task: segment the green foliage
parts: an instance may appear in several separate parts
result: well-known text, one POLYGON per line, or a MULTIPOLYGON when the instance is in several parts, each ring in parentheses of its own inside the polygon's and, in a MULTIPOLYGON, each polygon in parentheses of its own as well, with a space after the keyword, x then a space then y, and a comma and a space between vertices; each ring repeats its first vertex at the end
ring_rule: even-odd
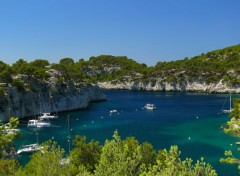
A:
POLYGON ((176 145, 170 148, 169 152, 166 150, 159 151, 159 154, 156 156, 155 152, 150 144, 146 143, 139 145, 137 140, 133 138, 128 138, 122 141, 116 130, 113 136, 113 140, 109 141, 107 140, 104 145, 102 151, 101 157, 98 165, 96 168, 94 175, 118 175, 146 175, 146 176, 150 175, 154 176, 157 175, 161 176, 168 175, 178 176, 179 175, 186 176, 190 175, 193 176, 206 175, 213 176, 217 175, 210 165, 205 163, 202 159, 194 165, 191 159, 187 159, 182 162, 179 156, 180 154, 176 145))
POLYGON ((77 63, 71 58, 64 58, 59 61, 59 63, 53 63, 49 68, 49 61, 42 59, 37 59, 29 63, 20 58, 16 63, 14 63, 11 67, 1 61, 0 64, 0 82, 11 83, 13 74, 25 75, 29 78, 38 80, 42 83, 48 80, 49 76, 46 72, 50 68, 58 71, 60 77, 65 81, 71 81, 75 83, 88 85, 106 81, 109 82, 136 82, 151 83, 153 87, 157 80, 170 83, 177 83, 180 85, 197 81, 208 84, 217 83, 221 80, 229 86, 240 86, 240 81, 239 77, 240 73, 240 69, 238 65, 240 65, 240 45, 230 47, 213 51, 190 58, 185 58, 182 60, 167 62, 159 62, 153 67, 147 67, 147 65, 139 63, 125 56, 120 56, 102 55, 95 57, 90 57, 88 62, 83 59, 79 59, 77 63))
POLYGON ((35 78, 41 81, 46 80, 48 77, 49 79, 49 74, 46 73, 47 69, 48 69, 49 63, 47 60, 39 59, 33 61, 29 63, 28 63, 22 59, 21 59, 17 61, 17 62, 13 64, 12 69, 13 70, 15 74, 27 75, 29 79, 30 78, 35 78))
POLYGON ((5 90, 2 88, 0 88, 0 95, 5 95, 5 90))
POLYGON ((16 91, 22 92, 20 91, 25 91, 25 87, 23 82, 19 79, 13 79, 12 86, 16 88, 18 90, 16 91))
POLYGON ((208 164, 204 162, 203 158, 202 157, 200 161, 198 160, 194 165, 192 159, 187 158, 187 159, 182 161, 179 156, 180 156, 180 153, 177 146, 172 146, 169 151, 165 149, 159 152, 157 159, 157 163, 147 168, 143 168, 143 172, 139 175, 144 176, 170 176, 168 175, 176 176, 180 176, 178 175, 185 176, 197 176, 202 175, 213 176, 217 176, 217 174, 215 170, 208 164))
POLYGON ((17 127, 19 124, 19 119, 14 117, 11 117, 9 121, 9 128, 12 129, 18 128, 17 127))
POLYGON ((101 154, 101 147, 99 144, 99 142, 96 142, 92 140, 88 143, 86 143, 86 138, 85 136, 81 137, 82 136, 77 135, 73 143, 75 147, 76 148, 72 150, 70 154, 71 162, 75 167, 82 165, 90 172, 92 172, 95 170, 95 166, 98 162, 101 154))
POLYGON ((5 83, 11 83, 12 81, 12 79, 11 74, 9 70, 5 70, 1 72, 0 75, 0 82, 5 83))
POLYGON ((7 64, 0 60, 0 72, 4 70, 8 67, 7 64))
POLYGON ((183 60, 174 61, 170 62, 158 62, 154 68, 154 73, 163 79, 169 82, 174 82, 178 83, 182 80, 180 76, 181 76, 180 72, 184 72, 185 78, 188 78, 188 81, 191 82, 199 80, 202 80, 208 84, 213 83, 217 83, 222 79, 231 86, 239 85, 239 81, 238 76, 239 68, 238 66, 240 62, 240 44, 235 46, 210 52, 203 54, 199 56, 196 56, 190 59, 186 58, 183 60))
POLYGON ((13 68, 14 73, 19 74, 24 74, 24 70, 23 72, 25 66, 26 67, 27 66, 27 62, 22 59, 19 59, 17 62, 12 65, 12 70, 13 68))
POLYGON ((12 75, 11 77, 12 72, 11 67, 4 63, 5 62, 0 61, 0 83, 11 83, 12 79, 12 75))
POLYGON ((0 159, 0 175, 3 176, 13 176, 15 174, 19 167, 19 163, 15 160, 13 159, 0 159))
MULTIPOLYGON (((233 102, 234 102, 234 109, 230 114, 231 120, 227 122, 227 126, 228 127, 224 128, 225 133, 231 134, 235 136, 239 139, 240 137, 240 98, 235 98, 233 102)), ((239 147, 237 150, 238 151, 225 151, 224 156, 225 154, 225 158, 221 158, 220 161, 220 162, 230 164, 236 164, 238 166, 238 170, 240 170, 240 159, 235 156, 234 153, 239 153, 240 149, 239 147)))
POLYGON ((11 117, 9 123, 9 125, 4 124, 0 126, 0 146, 1 150, 0 151, 0 159, 7 158, 11 157, 11 154, 14 150, 13 144, 13 140, 17 138, 19 134, 15 132, 11 132, 10 130, 16 128, 18 126, 19 122, 18 118, 11 117))
POLYGON ((37 78, 42 81, 45 80, 51 76, 46 72, 46 70, 42 68, 40 68, 36 70, 33 72, 33 75, 37 78))
POLYGON ((102 154, 100 159, 99 164, 96 169, 95 174, 96 176, 105 175, 137 175, 139 170, 139 166, 141 165, 141 161, 142 157, 140 154, 140 147, 133 147, 134 150, 130 150, 128 145, 123 142, 117 132, 115 132, 113 136, 113 140, 109 141, 107 140, 102 150, 102 154))
POLYGON ((32 62, 30 64, 34 66, 34 67, 45 68, 50 65, 48 61, 46 60, 41 59, 37 59, 32 62))
POLYGON ((59 64, 62 65, 73 65, 74 64, 74 60, 71 58, 65 58, 61 59, 59 64))

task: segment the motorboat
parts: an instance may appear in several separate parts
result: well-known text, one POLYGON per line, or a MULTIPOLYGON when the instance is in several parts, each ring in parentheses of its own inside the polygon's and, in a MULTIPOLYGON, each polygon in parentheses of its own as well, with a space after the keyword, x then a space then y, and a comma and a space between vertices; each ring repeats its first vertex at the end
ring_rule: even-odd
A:
POLYGON ((32 119, 34 120, 29 120, 28 125, 28 127, 50 127, 51 125, 51 123, 50 122, 39 119, 40 120, 32 119))
POLYGON ((110 110, 110 113, 117 113, 117 110, 110 110))
POLYGON ((150 110, 155 110, 156 108, 157 107, 153 104, 147 103, 144 107, 145 109, 150 110))
POLYGON ((42 113, 40 117, 39 115, 39 119, 55 119, 59 117, 57 115, 53 115, 49 113, 42 113))

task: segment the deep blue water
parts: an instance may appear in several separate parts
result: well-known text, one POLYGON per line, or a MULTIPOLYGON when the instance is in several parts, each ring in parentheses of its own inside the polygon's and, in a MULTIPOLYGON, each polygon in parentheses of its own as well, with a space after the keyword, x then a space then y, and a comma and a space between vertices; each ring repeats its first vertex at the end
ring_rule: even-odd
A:
MULTIPOLYGON (((38 133, 39 141, 42 142, 52 138, 68 152, 67 133, 67 116, 70 115, 70 125, 72 138, 77 134, 86 136, 90 140, 92 139, 100 141, 102 145, 106 139, 111 139, 114 131, 117 129, 122 138, 129 136, 135 136, 141 142, 147 141, 151 143, 156 150, 165 148, 169 149, 170 145, 178 145, 182 158, 191 157, 196 161, 202 157, 216 169, 219 175, 224 176, 228 176, 238 175, 237 166, 228 165, 219 163, 219 159, 224 156, 224 151, 231 149, 235 150, 237 146, 235 144, 236 138, 226 134, 219 127, 224 125, 228 119, 227 115, 219 113, 225 100, 226 94, 204 94, 200 93, 156 92, 122 91, 105 91, 108 101, 95 103, 91 103, 89 109, 76 111, 60 113, 59 119, 50 121, 55 127, 38 129, 38 133), (157 106, 156 110, 152 111, 141 109, 147 103, 153 103, 157 106), (118 113, 110 115, 109 110, 117 109, 118 113)), ((22 130, 22 137, 16 141, 16 146, 32 143, 36 141, 35 129, 26 127, 26 122, 23 121, 20 126, 22 130)), ((29 156, 23 155, 18 157, 22 163, 26 162, 29 156)))

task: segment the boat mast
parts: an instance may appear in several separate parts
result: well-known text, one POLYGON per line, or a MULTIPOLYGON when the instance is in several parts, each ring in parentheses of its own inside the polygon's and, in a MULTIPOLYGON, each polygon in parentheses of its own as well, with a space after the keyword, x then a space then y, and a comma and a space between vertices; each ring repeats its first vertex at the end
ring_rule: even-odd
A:
MULTIPOLYGON (((49 101, 51 98, 51 102, 49 103, 52 103, 53 108, 53 112, 54 110, 57 116, 58 116, 57 110, 53 100, 53 98, 50 91, 49 92, 49 101)), ((50 105, 48 106, 50 107, 50 105)), ((51 109, 52 108, 50 108, 50 109, 51 109)))
POLYGON ((36 130, 36 132, 37 144, 39 143, 38 134, 36 130))
POLYGON ((68 116, 68 137, 67 135, 68 142, 68 146, 69 152, 70 154, 70 140, 71 136, 70 138, 69 127, 69 114, 68 116))
POLYGON ((39 108, 40 116, 42 112, 41 111, 41 101, 40 92, 39 95, 39 108))
POLYGON ((10 88, 9 90, 10 85, 8 83, 8 94, 7 92, 8 96, 7 95, 8 103, 8 110, 7 108, 8 114, 8 120, 10 120, 11 112, 11 108, 10 95, 10 88))

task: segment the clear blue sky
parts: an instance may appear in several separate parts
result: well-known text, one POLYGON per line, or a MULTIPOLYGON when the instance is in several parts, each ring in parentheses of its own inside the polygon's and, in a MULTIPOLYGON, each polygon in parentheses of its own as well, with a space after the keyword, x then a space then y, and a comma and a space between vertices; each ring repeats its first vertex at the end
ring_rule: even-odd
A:
POLYGON ((166 61, 182 59, 185 57, 192 57, 211 50, 222 48, 240 43, 240 0, 0 0, 0 59, 6 63, 11 64, 22 58, 27 61, 31 61, 40 58, 49 60, 52 64, 58 62, 61 58, 70 57, 77 61, 81 58, 87 59, 92 56, 97 56, 102 54, 106 54, 118 56, 127 56, 141 63, 145 63, 149 65, 154 65, 159 61, 166 61))

